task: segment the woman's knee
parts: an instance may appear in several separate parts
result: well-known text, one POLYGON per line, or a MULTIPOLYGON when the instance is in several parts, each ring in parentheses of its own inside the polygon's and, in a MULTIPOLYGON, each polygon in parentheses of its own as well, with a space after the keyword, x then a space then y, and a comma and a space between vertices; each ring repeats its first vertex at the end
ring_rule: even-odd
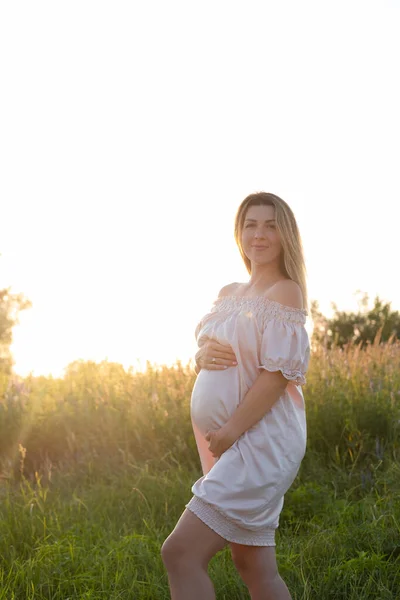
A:
POLYGON ((166 567, 170 567, 177 566, 181 561, 182 563, 185 556, 185 549, 179 541, 175 535, 171 534, 164 542, 161 548, 161 555, 163 563, 166 567))
POLYGON ((211 529, 196 516, 187 509, 181 517, 175 528, 163 544, 161 551, 162 559, 166 567, 187 566, 199 565, 206 568, 210 560, 217 552, 225 547, 227 543, 225 540, 211 529))

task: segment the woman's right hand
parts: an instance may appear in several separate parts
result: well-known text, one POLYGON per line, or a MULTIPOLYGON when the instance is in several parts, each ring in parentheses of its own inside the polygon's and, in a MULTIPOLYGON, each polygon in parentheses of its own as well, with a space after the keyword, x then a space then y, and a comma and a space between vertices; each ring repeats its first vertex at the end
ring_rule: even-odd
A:
POLYGON ((229 367, 237 366, 237 360, 232 348, 229 344, 223 344, 213 339, 208 339, 201 347, 195 355, 196 368, 197 366, 196 372, 198 372, 202 369, 215 370, 223 370, 229 367))

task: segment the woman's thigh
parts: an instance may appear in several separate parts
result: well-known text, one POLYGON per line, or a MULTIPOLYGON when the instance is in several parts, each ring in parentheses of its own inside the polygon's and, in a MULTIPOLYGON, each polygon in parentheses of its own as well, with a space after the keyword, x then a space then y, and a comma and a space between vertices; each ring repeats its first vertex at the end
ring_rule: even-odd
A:
POLYGON ((263 577, 273 579, 278 574, 278 569, 276 559, 275 546, 253 546, 234 543, 229 543, 234 564, 241 576, 246 580, 248 575, 252 579, 252 575, 256 575, 262 573, 263 577))
POLYGON ((185 509, 172 532, 164 542, 161 551, 162 556, 164 563, 173 565, 177 562, 184 563, 188 562, 201 564, 206 567, 212 557, 229 543, 209 527, 189 509, 185 509))

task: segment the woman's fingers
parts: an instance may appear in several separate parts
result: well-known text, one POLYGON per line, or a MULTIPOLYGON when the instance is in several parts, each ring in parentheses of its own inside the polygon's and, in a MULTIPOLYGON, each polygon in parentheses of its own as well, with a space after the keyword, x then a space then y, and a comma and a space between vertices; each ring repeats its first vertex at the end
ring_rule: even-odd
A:
POLYGON ((205 368, 208 370, 225 370, 230 367, 235 366, 231 364, 228 365, 216 364, 209 363, 211 364, 207 364, 205 368))
POLYGON ((212 340, 210 340, 207 344, 203 357, 203 359, 206 363, 210 363, 215 366, 222 367, 228 367, 237 365, 236 357, 230 346, 224 345, 212 340))
POLYGON ((211 339, 208 343, 207 354, 208 351, 213 352, 215 356, 229 360, 236 360, 236 356, 231 347, 232 346, 222 344, 211 339))
POLYGON ((236 357, 230 345, 226 344, 222 344, 215 340, 210 339, 202 346, 196 354, 195 357, 196 364, 201 368, 209 370, 222 370, 233 366, 237 366, 237 362, 236 357))
POLYGON ((212 356, 212 357, 208 359, 210 363, 222 366, 233 366, 237 364, 236 360, 229 359, 225 359, 220 357, 214 356, 212 356))

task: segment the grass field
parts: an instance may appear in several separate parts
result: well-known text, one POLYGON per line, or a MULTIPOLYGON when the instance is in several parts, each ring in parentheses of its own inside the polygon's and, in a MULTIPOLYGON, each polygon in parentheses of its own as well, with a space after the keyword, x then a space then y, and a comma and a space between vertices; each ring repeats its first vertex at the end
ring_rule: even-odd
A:
MULTIPOLYGON (((177 364, 173 368, 149 366, 145 373, 126 372, 120 365, 106 362, 99 364, 78 362, 71 365, 64 379, 28 378, 20 382, 4 377, 0 382, 0 600, 135 599, 169 599, 167 576, 159 554, 162 543, 172 530, 191 495, 190 487, 202 474, 189 416, 190 393, 195 377, 188 366, 177 364)), ((280 570, 295 600, 344 600, 367 599, 392 600, 400 598, 400 344, 373 345, 362 351, 354 348, 313 351, 305 392, 308 420, 308 450, 297 479, 286 497, 277 538, 277 553, 280 570)), ((219 600, 249 599, 248 591, 236 573, 227 547, 212 559, 209 570, 219 600)))

